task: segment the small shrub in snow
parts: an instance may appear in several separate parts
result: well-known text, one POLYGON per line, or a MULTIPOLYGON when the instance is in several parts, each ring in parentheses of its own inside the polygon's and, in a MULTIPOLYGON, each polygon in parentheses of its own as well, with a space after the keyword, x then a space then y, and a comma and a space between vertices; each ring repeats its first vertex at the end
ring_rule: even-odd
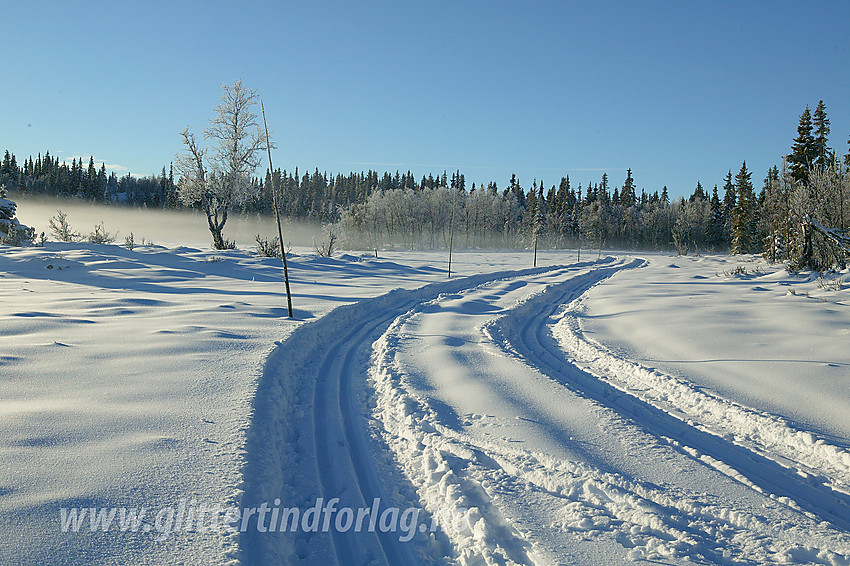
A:
POLYGON ((96 225, 93 231, 88 235, 88 242, 95 244, 105 244, 114 243, 117 235, 109 233, 105 228, 102 222, 100 224, 96 225))
POLYGON ((71 242, 79 240, 80 234, 72 229, 67 219, 67 214, 60 209, 57 209, 57 214, 50 218, 48 224, 52 237, 58 241, 63 242, 71 242))
POLYGON ((724 270, 723 273, 726 277, 744 277, 755 276, 764 274, 759 265, 754 268, 750 269, 743 265, 737 265, 731 270, 724 270))
POLYGON ((256 237, 256 246, 257 254, 263 257, 281 257, 280 244, 279 237, 275 236, 273 239, 263 238, 259 233, 256 237))
POLYGON ((135 248, 134 236, 132 232, 127 236, 125 238, 124 245, 127 249, 131 251, 135 248))
MULTIPOLYGON (((281 257, 281 250, 279 237, 276 236, 272 239, 264 238, 257 234, 257 244, 256 246, 257 254, 262 257, 281 257)), ((292 253, 292 244, 288 242, 285 246, 285 252, 289 258, 292 253)))
POLYGON ((828 279, 821 275, 817 280, 817 285, 821 290, 830 291, 840 291, 842 288, 843 282, 840 277, 833 279, 828 279))
POLYGON ((323 227, 324 237, 322 241, 317 243, 314 239, 314 245, 318 254, 323 257, 332 257, 334 251, 334 247, 338 237, 335 226, 332 224, 325 224, 323 227))

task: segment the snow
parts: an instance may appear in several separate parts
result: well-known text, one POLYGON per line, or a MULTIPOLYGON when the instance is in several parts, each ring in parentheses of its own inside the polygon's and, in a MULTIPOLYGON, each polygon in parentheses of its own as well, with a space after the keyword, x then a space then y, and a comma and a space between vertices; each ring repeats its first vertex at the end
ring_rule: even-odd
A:
POLYGON ((546 329, 566 317, 553 311, 616 272, 636 269, 641 260, 577 269, 573 267, 496 286, 490 285, 446 297, 407 316, 386 334, 395 338, 390 346, 380 343, 378 418, 392 425, 382 438, 397 455, 397 464, 417 487, 418 496, 434 509, 474 504, 491 536, 483 541, 457 534, 453 543, 459 563, 474 563, 471 557, 484 557, 486 563, 617 563, 639 558, 684 563, 694 560, 723 563, 727 556, 745 557, 758 563, 783 562, 790 556, 802 556, 800 541, 805 540, 811 556, 827 557, 828 563, 843 563, 847 550, 846 529, 848 514, 839 493, 794 481, 795 472, 768 467, 745 451, 727 445, 722 438, 706 435, 631 395, 620 395, 601 378, 564 361, 568 356, 546 329), (766 498, 764 486, 798 499, 819 514, 801 512, 793 499, 766 498), (442 350, 436 344, 461 337, 458 349, 442 350), (443 474, 451 473, 453 491, 442 488, 443 474), (826 516, 841 526, 836 530, 820 524, 826 516), (399 407, 417 407, 411 420, 399 407), (511 529, 500 528, 508 516, 511 529), (410 428, 418 432, 410 442, 410 428))
POLYGON ((180 497, 229 505, 238 501, 245 433, 262 362, 275 345, 303 321, 321 315, 342 302, 352 302, 381 293, 388 287, 418 284, 416 278, 432 279, 436 270, 427 266, 403 267, 388 260, 361 260, 355 256, 328 260, 309 255, 292 258, 297 323, 287 320, 279 260, 255 258, 249 251, 211 252, 193 248, 136 247, 132 252, 114 245, 48 243, 45 248, 2 248, 0 255, 0 304, 2 356, 0 360, 0 423, 4 466, 0 470, 0 512, 8 529, 0 541, 0 562, 13 564, 75 563, 83 557, 92 563, 110 563, 115 555, 129 563, 165 564, 177 553, 188 564, 212 564, 237 554, 234 536, 184 533, 157 544, 152 537, 58 533, 60 507, 175 506, 180 497))
MULTIPOLYGON (((757 258, 718 257, 676 258, 674 262, 650 261, 647 266, 597 287, 573 307, 583 337, 594 342, 597 356, 600 342, 613 358, 634 361, 644 367, 643 380, 676 376, 685 380, 680 399, 669 402, 700 405, 691 412, 715 412, 713 418, 735 428, 734 418, 742 418, 739 434, 764 436, 781 433, 775 427, 798 429, 800 442, 788 440, 795 449, 814 450, 815 436, 845 452, 850 431, 846 408, 850 402, 850 352, 840 346, 850 334, 847 308, 850 303, 850 289, 840 283, 848 273, 835 273, 820 281, 810 274, 795 275, 757 258), (730 405, 702 405, 713 397, 738 404, 771 421, 748 422, 738 410, 726 412, 730 405), (731 275, 739 265, 747 274, 731 275)), ((779 438, 761 438, 765 442, 781 442, 779 438)), ((849 455, 842 467, 850 465, 849 455)))
MULTIPOLYGON (((297 564, 358 563, 423 564, 604 564, 652 561, 673 564, 850 564, 850 426, 848 418, 847 290, 836 273, 826 279, 792 274, 754 258, 617 254, 576 264, 574 252, 541 252, 535 269, 529 252, 460 252, 453 259, 453 278, 446 280, 444 252, 347 253, 323 259, 300 247, 290 261, 296 320, 287 320, 280 262, 240 250, 209 252, 201 239, 180 247, 48 243, 44 248, 0 248, 0 525, 0 564, 297 564), (331 499, 338 508, 366 509, 415 512, 411 530, 262 530, 259 515, 245 516, 246 532, 195 529, 163 533, 150 515, 139 532, 61 532, 60 508, 144 507, 152 511, 199 502, 257 510, 263 503, 305 511, 331 499)), ((163 243, 179 240, 162 227, 146 236, 163 243)))

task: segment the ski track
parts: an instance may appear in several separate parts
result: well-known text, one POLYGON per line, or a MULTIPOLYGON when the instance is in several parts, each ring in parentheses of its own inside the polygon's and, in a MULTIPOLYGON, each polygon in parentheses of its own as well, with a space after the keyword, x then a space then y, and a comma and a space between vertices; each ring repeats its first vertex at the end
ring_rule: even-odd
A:
POLYGON ((619 357, 585 335, 581 329, 580 320, 585 307, 585 296, 569 303, 553 329, 561 351, 571 362, 623 392, 655 406, 698 428, 759 454, 795 472, 802 480, 814 485, 823 484, 823 491, 844 504, 838 508, 845 511, 837 520, 847 526, 850 497, 850 451, 830 443, 813 432, 792 426, 789 422, 778 416, 757 411, 695 387, 686 381, 619 357))
MULTIPOLYGON (((691 420, 705 417, 719 428, 729 422, 741 436, 747 430, 749 438, 757 439, 759 431, 763 429, 781 437, 791 449, 783 452, 789 461, 796 462, 796 458, 810 456, 817 463, 802 468, 813 470, 824 464, 833 464, 826 469, 837 469, 840 474, 832 483, 844 484, 849 474, 845 462, 850 462, 850 454, 823 442, 815 443, 811 433, 783 428, 781 419, 765 415, 715 396, 693 390, 684 382, 668 376, 656 375, 655 386, 647 386, 648 380, 639 381, 644 390, 655 394, 640 394, 634 389, 619 388, 611 383, 617 379, 628 382, 627 376, 639 373, 640 365, 617 359, 609 354, 603 357, 609 366, 599 362, 601 349, 595 357, 596 366, 608 369, 611 380, 566 366, 564 348, 553 340, 551 327, 545 322, 554 316, 562 304, 576 302, 591 285, 563 292, 552 286, 535 302, 543 308, 536 317, 528 317, 524 326, 511 345, 521 351, 527 361, 536 365, 550 376, 578 388, 590 397, 611 407, 656 434, 670 439, 695 457, 707 456, 707 462, 720 462, 746 478, 756 487, 769 494, 788 498, 820 520, 829 521, 844 530, 850 530, 850 495, 832 488, 822 475, 802 473, 798 469, 784 466, 757 450, 736 442, 731 432, 712 433, 691 420), (676 403, 677 399, 689 399, 681 390, 701 398, 695 403, 676 403), (660 400, 672 398, 672 407, 660 407, 660 400), (560 292, 560 296, 552 299, 544 295, 560 292), (826 460, 821 454, 833 455, 833 459, 826 460)), ((563 320, 567 321, 574 308, 568 308, 563 320)), ((771 443, 770 449, 783 445, 771 443)))
POLYGON ((517 493, 560 509, 551 529, 569 535, 614 541, 627 560, 675 558, 722 564, 777 562, 849 564, 850 500, 830 485, 845 485, 844 454, 801 431, 782 432, 782 420, 769 421, 786 448, 782 463, 767 456, 781 442, 761 443, 751 435, 744 441, 705 416, 718 414, 743 426, 759 424, 752 410, 710 395, 695 402, 687 383, 618 358, 582 336, 577 320, 581 297, 588 289, 620 271, 640 267, 644 261, 606 258, 597 262, 469 277, 408 291, 396 290, 377 298, 342 307, 298 330, 269 357, 258 390, 247 446, 243 508, 279 498, 283 506, 307 509, 319 498, 340 497, 339 506, 369 507, 374 497, 396 506, 422 508, 420 522, 437 521, 439 528, 416 533, 410 543, 400 541, 398 533, 308 533, 258 533, 251 529, 241 537, 242 563, 438 564, 548 564, 552 558, 515 519, 517 493), (769 497, 792 514, 808 517, 809 524, 778 527, 761 515, 713 498, 642 482, 584 461, 574 461, 472 436, 445 424, 435 401, 410 392, 410 377, 397 356, 406 338, 405 325, 431 307, 499 281, 520 281, 544 273, 565 279, 549 282, 508 309, 497 309, 480 328, 484 345, 529 367, 655 437, 684 456, 712 468, 769 497), (826 458, 829 478, 811 474, 826 458), (818 545, 798 544, 807 532, 818 545), (708 403, 721 403, 724 413, 708 403))
MULTIPOLYGON (((242 488, 242 507, 257 507, 264 502, 305 510, 313 506, 318 498, 340 498, 338 507, 369 508, 374 498, 381 498, 383 509, 387 502, 400 503, 398 494, 387 493, 376 471, 365 430, 360 422, 363 416, 362 395, 353 393, 351 380, 367 373, 372 342, 400 315, 442 293, 454 293, 485 282, 545 272, 551 267, 501 272, 432 284, 413 291, 395 290, 379 297, 340 307, 318 320, 304 325, 277 347, 267 360, 257 391, 251 425, 247 437, 244 476, 242 488)), ((375 564, 420 564, 423 556, 408 545, 400 543, 398 533, 304 532, 258 532, 255 519, 240 539, 241 561, 248 564, 305 563, 375 564)), ((440 533, 416 536, 434 541, 440 533)))
MULTIPOLYGON (((802 509, 815 521, 827 521, 843 531, 850 530, 850 496, 832 488, 823 476, 807 474, 768 458, 761 452, 734 441, 735 437, 727 432, 720 434, 710 432, 693 421, 704 415, 722 414, 714 422, 719 423, 733 415, 732 422, 746 422, 751 428, 749 438, 764 423, 774 430, 784 423, 777 417, 758 414, 753 410, 689 388, 685 382, 647 370, 632 362, 620 359, 585 340, 582 346, 575 314, 585 292, 619 270, 611 268, 605 277, 586 277, 584 282, 552 286, 488 326, 485 331, 505 352, 518 356, 554 380, 615 411, 689 455, 796 510, 802 509), (648 385, 649 380, 629 382, 627 377, 642 371, 653 374, 654 387, 648 385), (683 388, 693 395, 702 395, 701 403, 675 403, 675 393, 690 401, 683 388), (719 412, 716 407, 705 408, 709 401, 726 409, 719 412), (558 342, 552 332, 553 320, 557 322, 558 342), (660 400, 668 401, 666 408, 652 403, 660 400), (575 359, 576 349, 582 354, 582 363, 575 359), (599 374, 587 372, 588 366, 597 369, 599 374), (563 338, 569 331, 572 339, 563 338)), ((782 434, 789 460, 795 449, 804 456, 811 455, 816 462, 823 463, 823 453, 834 457, 829 460, 833 469, 846 470, 842 450, 814 440, 810 432, 787 429, 782 434)), ((826 563, 847 563, 846 557, 825 550, 814 554, 826 563)), ((638 268, 644 262, 635 260, 623 268, 638 268)), ((800 467, 811 471, 818 463, 800 467)), ((845 477, 843 472, 836 483, 842 484, 845 477)))

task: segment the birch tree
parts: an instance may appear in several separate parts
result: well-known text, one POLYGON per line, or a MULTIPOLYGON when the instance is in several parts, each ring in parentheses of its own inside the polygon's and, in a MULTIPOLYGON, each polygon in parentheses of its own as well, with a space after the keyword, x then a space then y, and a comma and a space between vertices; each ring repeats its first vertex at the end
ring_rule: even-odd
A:
POLYGON ((218 249, 233 248, 234 244, 225 240, 222 235, 230 209, 236 204, 242 203, 253 197, 258 187, 250 181, 260 163, 261 151, 266 149, 267 140, 258 123, 255 108, 258 98, 256 91, 245 88, 239 79, 232 85, 224 85, 221 100, 215 109, 209 125, 204 131, 204 139, 210 143, 210 147, 203 147, 186 126, 181 135, 184 151, 176 157, 176 165, 179 175, 179 194, 184 203, 193 206, 199 206, 206 216, 214 247, 218 249))

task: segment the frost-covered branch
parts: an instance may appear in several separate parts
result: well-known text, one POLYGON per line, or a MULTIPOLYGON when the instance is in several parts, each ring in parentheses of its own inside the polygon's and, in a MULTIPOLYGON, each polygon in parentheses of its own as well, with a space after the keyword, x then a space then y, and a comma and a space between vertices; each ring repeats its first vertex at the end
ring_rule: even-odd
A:
POLYGON ((850 237, 836 229, 828 228, 816 220, 807 215, 806 220, 810 225, 846 253, 850 255, 850 237))

